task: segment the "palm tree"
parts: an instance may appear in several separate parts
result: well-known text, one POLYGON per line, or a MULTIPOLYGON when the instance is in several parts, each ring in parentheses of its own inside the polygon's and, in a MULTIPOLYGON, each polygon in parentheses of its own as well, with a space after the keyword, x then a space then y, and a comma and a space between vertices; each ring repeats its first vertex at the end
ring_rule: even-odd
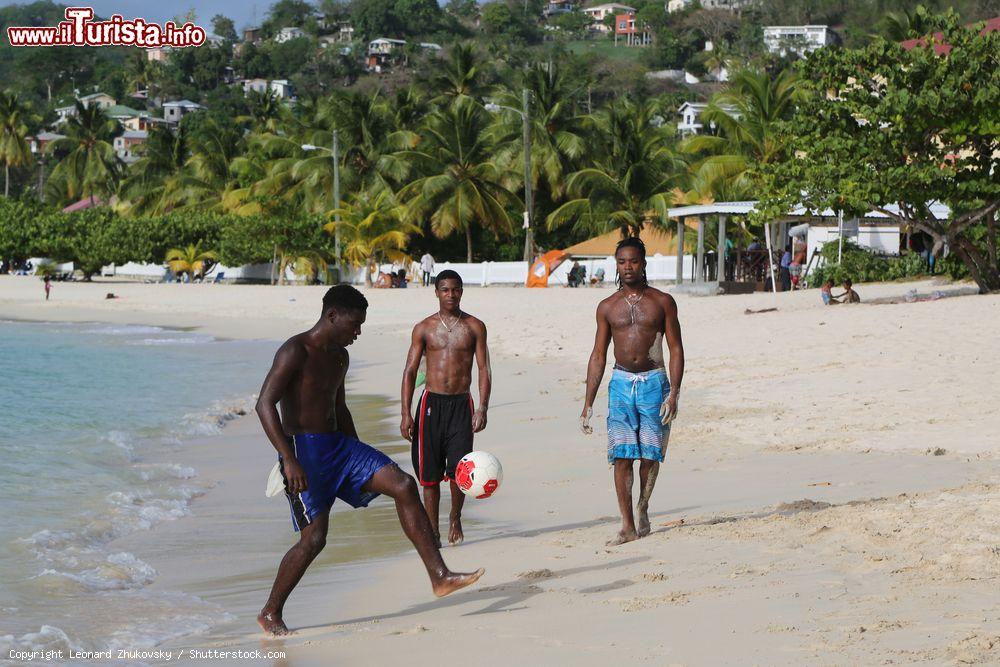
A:
POLYGON ((464 97, 430 115, 421 131, 419 143, 413 148, 397 152, 382 161, 382 168, 393 177, 401 181, 416 176, 398 193, 407 208, 406 221, 415 223, 429 217, 431 231, 441 239, 459 230, 466 233, 467 261, 472 262, 472 226, 477 223, 497 234, 501 231, 511 232, 513 226, 508 211, 521 202, 506 186, 516 180, 516 176, 507 172, 493 162, 495 148, 488 135, 489 118, 482 106, 472 98, 464 97))
POLYGON ((372 268, 383 260, 402 261, 405 257, 404 249, 412 235, 420 232, 417 226, 404 221, 405 210, 390 190, 384 189, 374 193, 364 193, 353 196, 341 208, 333 211, 341 220, 328 222, 323 228, 333 235, 339 228, 343 258, 353 267, 367 266, 366 285, 372 286, 372 268))
POLYGON ((250 111, 249 116, 237 116, 236 121, 242 123, 249 122, 252 129, 262 132, 277 133, 279 125, 279 121, 284 111, 281 100, 273 90, 269 89, 263 92, 250 91, 247 100, 250 111))
POLYGON ((889 41, 898 42, 931 34, 936 28, 933 16, 924 5, 917 5, 912 10, 902 6, 898 11, 888 11, 876 25, 877 31, 873 34, 884 38, 889 41))
POLYGON ((317 251, 282 252, 279 257, 278 266, 278 284, 284 284, 286 272, 290 266, 295 275, 305 280, 316 278, 320 273, 325 274, 328 269, 328 263, 323 255, 317 251))
POLYGON ((128 169, 124 190, 126 204, 124 209, 130 213, 159 215, 169 210, 165 195, 168 190, 177 186, 173 183, 181 173, 189 156, 186 126, 182 125, 174 132, 159 126, 155 127, 150 130, 147 142, 141 146, 141 158, 128 169))
POLYGON ((435 101, 442 102, 450 102, 464 96, 479 99, 486 92, 488 84, 486 65, 479 58, 472 43, 460 43, 452 47, 446 59, 434 68, 434 73, 428 80, 428 87, 436 94, 435 101))
POLYGON ((60 190, 63 199, 73 201, 89 196, 93 202, 95 195, 108 194, 115 189, 115 183, 121 172, 121 165, 116 155, 112 144, 113 136, 118 128, 117 122, 107 117, 98 105, 85 107, 77 100, 76 114, 67 121, 65 129, 66 136, 49 144, 51 151, 68 151, 53 170, 49 183, 60 190))
POLYGON ((235 159, 242 154, 245 146, 242 131, 238 126, 221 124, 211 116, 190 132, 187 139, 190 155, 185 162, 184 167, 177 176, 168 180, 163 197, 163 206, 168 210, 195 210, 223 212, 227 210, 227 202, 240 185, 234 166, 235 159))
POLYGON ((617 226, 623 236, 637 235, 647 223, 666 228, 668 209, 674 199, 672 191, 683 163, 671 150, 666 130, 653 124, 658 108, 654 102, 638 103, 625 97, 614 102, 606 109, 593 116, 589 122, 596 158, 591 166, 576 171, 568 178, 567 195, 572 198, 548 216, 547 225, 550 230, 572 221, 576 230, 588 233, 604 233, 617 226))
POLYGON ((749 188, 749 169, 754 165, 771 163, 786 157, 784 144, 776 138, 775 132, 778 122, 789 117, 803 94, 800 81, 791 70, 784 70, 774 77, 764 70, 748 68, 737 72, 731 80, 728 89, 714 96, 701 117, 706 126, 714 126, 717 133, 696 135, 683 142, 681 150, 694 156, 707 156, 692 165, 698 178, 713 187, 724 187, 714 183, 725 180, 727 189, 745 190, 749 188))
POLYGON ((200 243, 189 245, 184 248, 175 248, 168 250, 165 260, 171 271, 178 275, 186 273, 193 279, 198 275, 204 275, 207 262, 217 261, 217 253, 213 251, 202 251, 200 243))
POLYGON ((26 123, 29 113, 27 107, 21 102, 16 92, 5 91, 0 94, 0 159, 4 164, 5 187, 4 196, 9 198, 10 168, 30 165, 32 157, 28 143, 26 139, 27 131, 26 123))

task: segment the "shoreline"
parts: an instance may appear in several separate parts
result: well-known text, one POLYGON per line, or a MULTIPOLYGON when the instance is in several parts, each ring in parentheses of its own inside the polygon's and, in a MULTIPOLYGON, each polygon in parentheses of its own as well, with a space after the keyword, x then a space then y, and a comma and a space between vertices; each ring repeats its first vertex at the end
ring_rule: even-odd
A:
MULTIPOLYGON (((828 664, 830 654, 852 663, 992 662, 1000 659, 1000 606, 981 588, 1000 574, 1000 564, 980 536, 1000 533, 1000 420, 987 410, 988 389, 1000 363, 957 332, 983 321, 1000 323, 1000 296, 952 298, 891 309, 867 305, 822 310, 815 292, 785 294, 778 312, 747 316, 742 311, 772 305, 772 296, 678 297, 689 363, 681 412, 651 508, 655 532, 647 538, 612 549, 603 544, 617 529, 615 503, 601 437, 576 434, 585 359, 592 344, 593 308, 608 290, 469 290, 462 305, 489 326, 496 388, 487 427, 475 445, 498 455, 505 467, 505 484, 491 500, 468 504, 467 542, 442 554, 453 569, 487 566, 481 584, 439 601, 432 597, 414 553, 310 571, 290 601, 285 617, 299 633, 285 639, 263 639, 252 617, 238 617, 226 631, 164 643, 160 648, 203 647, 284 650, 294 667, 388 661, 404 654, 414 664, 435 664, 455 637, 494 648, 480 662, 489 665, 519 660, 589 665, 630 658, 662 664, 828 664), (542 326, 525 318, 539 308, 549 316, 542 326)), ((193 505, 195 516, 171 524, 195 544, 216 545, 204 553, 163 552, 162 584, 197 573, 202 594, 226 587, 235 574, 278 565, 270 555, 242 551, 246 536, 288 521, 260 492, 265 471, 245 459, 259 451, 244 419, 229 423, 222 436, 232 442, 210 450, 230 475, 193 505)), ((311 322, 321 291, 303 287, 277 288, 258 304, 235 285, 232 293, 173 293, 165 304, 150 286, 142 312, 80 307, 93 322, 107 312, 134 321, 175 308, 174 321, 199 322, 213 335, 226 329, 271 340, 311 322), (212 312, 216 297, 234 302, 220 309, 242 315, 212 312), (253 311, 279 314, 265 321, 253 311)), ((367 363, 354 391, 391 397, 397 390, 410 325, 434 301, 428 290, 364 292, 372 303, 356 356, 367 363)), ((903 295, 917 284, 859 285, 863 299, 903 295)), ((260 603, 264 592, 236 587, 225 598, 237 607, 260 603)), ((392 431, 398 399, 389 399, 383 424, 392 431)), ((605 402, 603 389, 595 405, 598 426, 605 402)), ((0 297, 5 318, 11 302, 0 297)))

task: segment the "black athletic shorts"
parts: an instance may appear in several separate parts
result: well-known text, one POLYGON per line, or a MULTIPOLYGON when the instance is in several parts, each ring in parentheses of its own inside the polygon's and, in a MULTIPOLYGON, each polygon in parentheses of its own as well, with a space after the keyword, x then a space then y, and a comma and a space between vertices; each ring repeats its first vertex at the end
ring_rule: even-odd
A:
POLYGON ((454 478, 455 468, 459 460, 473 450, 473 433, 472 426, 473 404, 471 395, 467 393, 451 395, 433 393, 425 390, 418 404, 414 419, 415 423, 412 447, 412 460, 417 479, 424 486, 431 486, 454 478))

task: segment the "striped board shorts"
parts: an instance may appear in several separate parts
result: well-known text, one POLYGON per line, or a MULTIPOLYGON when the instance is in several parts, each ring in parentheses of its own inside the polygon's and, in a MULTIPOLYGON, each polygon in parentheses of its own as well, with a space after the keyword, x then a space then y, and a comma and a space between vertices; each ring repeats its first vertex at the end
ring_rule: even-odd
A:
POLYGON ((609 407, 607 420, 608 434, 608 461, 613 464, 616 459, 641 459, 663 462, 670 425, 662 425, 659 412, 662 404, 669 394, 670 386, 665 370, 661 368, 643 372, 635 373, 616 368, 609 383, 609 407))

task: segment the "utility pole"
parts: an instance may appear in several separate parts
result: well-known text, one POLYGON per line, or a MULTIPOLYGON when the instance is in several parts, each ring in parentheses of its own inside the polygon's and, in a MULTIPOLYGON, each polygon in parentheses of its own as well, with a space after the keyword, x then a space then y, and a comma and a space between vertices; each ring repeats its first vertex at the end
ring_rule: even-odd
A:
POLYGON ((341 278, 341 257, 340 234, 339 222, 340 218, 339 209, 341 208, 340 189, 339 166, 339 134, 336 128, 333 131, 333 144, 332 148, 334 185, 333 186, 334 201, 335 241, 335 265, 337 272, 337 281, 340 282, 341 278))
POLYGON ((531 164, 531 142, 530 111, 529 107, 530 93, 526 87, 522 92, 523 100, 523 111, 522 115, 523 125, 524 169, 525 208, 523 225, 525 230, 525 237, 524 260, 530 266, 532 260, 533 244, 533 230, 532 226, 533 204, 531 164))

